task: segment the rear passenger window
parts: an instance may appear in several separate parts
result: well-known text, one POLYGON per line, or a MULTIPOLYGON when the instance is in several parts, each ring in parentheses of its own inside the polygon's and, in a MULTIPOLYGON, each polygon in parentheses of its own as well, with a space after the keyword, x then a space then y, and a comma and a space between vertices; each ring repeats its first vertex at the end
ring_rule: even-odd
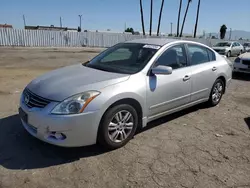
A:
POLYGON ((210 60, 209 54, 207 48, 197 45, 188 44, 188 51, 191 63, 191 65, 196 65, 204 63, 211 61, 210 60))
POLYGON ((207 50, 210 61, 215 61, 216 59, 215 53, 212 51, 208 49, 207 50))

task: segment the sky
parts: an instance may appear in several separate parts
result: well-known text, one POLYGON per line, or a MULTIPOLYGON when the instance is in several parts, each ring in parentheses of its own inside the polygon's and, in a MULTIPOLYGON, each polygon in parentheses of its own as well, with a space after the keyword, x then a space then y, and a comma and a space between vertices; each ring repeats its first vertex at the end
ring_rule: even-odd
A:
MULTIPOLYGON (((89 30, 99 30, 101 31, 109 29, 113 31, 123 31, 125 26, 134 28, 137 32, 142 30, 141 25, 139 0, 0 0, 0 24, 12 24, 14 28, 24 28, 23 15, 25 15, 26 25, 49 25, 60 26, 60 16, 61 16, 63 26, 77 28, 79 25, 79 19, 78 15, 82 15, 82 28, 89 30)), ((206 33, 213 32, 219 32, 220 25, 224 24, 233 30, 241 30, 250 31, 250 19, 249 15, 250 5, 250 0, 201 0, 200 15, 198 29, 198 33, 202 34, 204 30, 206 33)), ((173 33, 175 33, 178 13, 179 0, 165 0, 162 17, 161 28, 161 33, 170 33, 170 23, 173 22, 173 33)), ((184 33, 192 33, 194 28, 198 0, 193 0, 190 6, 184 29, 184 33)), ((153 31, 156 33, 161 2, 161 0, 154 0, 153 13, 153 31)), ((146 31, 149 31, 150 0, 143 0, 144 18, 146 31)), ((183 0, 183 5, 181 19, 181 23, 186 6, 188 0, 183 0)))

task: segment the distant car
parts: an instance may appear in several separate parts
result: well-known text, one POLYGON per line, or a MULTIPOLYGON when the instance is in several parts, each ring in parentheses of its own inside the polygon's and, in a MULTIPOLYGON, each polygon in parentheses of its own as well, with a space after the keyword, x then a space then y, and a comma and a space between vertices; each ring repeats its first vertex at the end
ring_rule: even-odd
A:
POLYGON ((242 54, 244 52, 244 48, 240 43, 236 42, 228 42, 224 41, 226 42, 220 42, 213 46, 212 48, 217 52, 222 55, 226 55, 227 57, 236 56, 242 54))
POLYGON ((159 39, 141 39, 118 44, 109 48, 88 62, 58 69, 36 78, 26 87, 21 95, 19 112, 24 128, 32 135, 46 142, 59 146, 70 147, 91 145, 97 142, 109 148, 114 149, 124 146, 134 135, 139 128, 147 126, 147 123, 156 119, 206 101, 213 107, 218 104, 231 80, 233 63, 215 52, 209 47, 199 43, 181 40, 159 39))
POLYGON ((235 59, 234 63, 234 67, 233 72, 248 73, 250 73, 250 48, 247 52, 242 54, 235 59))
POLYGON ((249 51, 250 49, 250 42, 247 42, 243 44, 244 49, 245 51, 249 51))

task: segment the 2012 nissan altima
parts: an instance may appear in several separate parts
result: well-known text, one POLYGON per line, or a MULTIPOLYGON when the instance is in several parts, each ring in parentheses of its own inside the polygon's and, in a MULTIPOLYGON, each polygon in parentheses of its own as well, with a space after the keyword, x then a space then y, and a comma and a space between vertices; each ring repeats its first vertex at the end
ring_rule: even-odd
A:
POLYGON ((31 81, 24 90, 21 96, 19 112, 23 126, 32 135, 41 140, 58 146, 69 147, 85 146, 99 143, 110 149, 115 149, 124 146, 134 135, 137 129, 147 126, 147 123, 158 118, 200 103, 206 102, 213 106, 218 104, 231 81, 232 71, 232 65, 230 61, 218 54, 211 48, 202 44, 190 41, 163 39, 141 39, 118 44, 109 48, 98 55, 88 62, 58 69, 45 74, 31 81))

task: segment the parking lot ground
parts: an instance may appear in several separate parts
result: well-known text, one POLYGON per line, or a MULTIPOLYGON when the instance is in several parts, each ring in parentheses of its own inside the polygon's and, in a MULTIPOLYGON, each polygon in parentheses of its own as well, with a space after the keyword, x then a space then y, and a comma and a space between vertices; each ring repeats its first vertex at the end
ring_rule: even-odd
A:
POLYGON ((78 148, 60 148, 42 142, 29 135, 21 125, 17 112, 19 97, 23 88, 35 77, 56 68, 80 62, 84 62, 98 53, 101 49, 81 48, 64 49, 50 48, 0 48, 0 187, 44 188, 49 187, 67 188, 74 187, 84 188, 91 187, 147 187, 151 188, 158 187, 183 188, 245 188, 250 187, 250 76, 244 75, 236 75, 219 105, 210 109, 203 105, 199 105, 175 114, 167 116, 151 123, 131 140, 125 147, 112 151, 106 151, 99 146, 93 146, 78 148))

